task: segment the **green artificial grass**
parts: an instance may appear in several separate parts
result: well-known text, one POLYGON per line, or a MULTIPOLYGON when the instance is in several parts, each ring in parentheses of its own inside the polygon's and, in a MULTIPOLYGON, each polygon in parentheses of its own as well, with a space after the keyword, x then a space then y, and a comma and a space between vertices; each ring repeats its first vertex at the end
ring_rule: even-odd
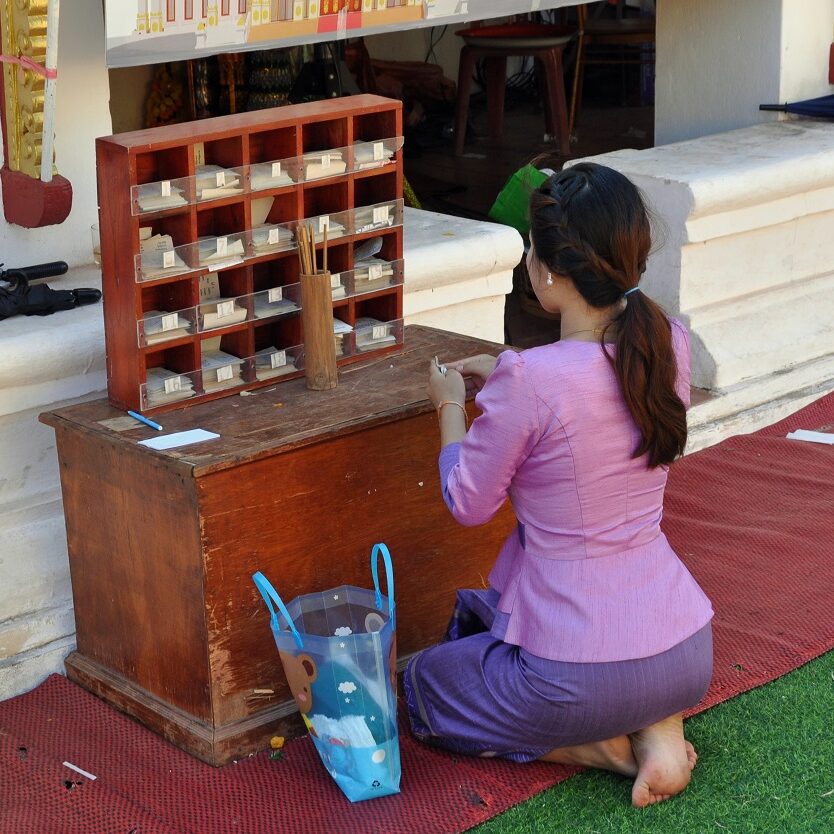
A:
POLYGON ((719 705, 687 721, 686 734, 700 755, 689 788, 676 798, 642 810, 630 806, 631 780, 598 771, 585 771, 472 830, 478 834, 658 834, 749 834, 834 834, 834 650, 778 680, 719 705))

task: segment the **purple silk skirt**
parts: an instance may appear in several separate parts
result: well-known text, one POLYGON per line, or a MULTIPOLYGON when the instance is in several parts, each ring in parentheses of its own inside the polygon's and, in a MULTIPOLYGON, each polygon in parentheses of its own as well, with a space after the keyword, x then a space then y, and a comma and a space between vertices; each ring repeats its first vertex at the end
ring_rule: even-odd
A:
POLYGON ((555 748, 602 740, 634 732, 694 705, 704 696, 712 675, 712 632, 709 624, 671 649, 650 657, 603 663, 570 663, 539 658, 516 646, 497 639, 489 632, 496 617, 497 591, 491 590, 459 590, 455 610, 444 641, 416 655, 406 667, 404 682, 412 733, 423 742, 466 755, 497 756, 520 762, 535 760, 555 748))

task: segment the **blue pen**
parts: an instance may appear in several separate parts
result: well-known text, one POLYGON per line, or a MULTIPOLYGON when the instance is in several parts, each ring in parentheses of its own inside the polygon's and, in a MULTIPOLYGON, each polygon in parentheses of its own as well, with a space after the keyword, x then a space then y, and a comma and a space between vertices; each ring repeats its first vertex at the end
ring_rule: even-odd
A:
POLYGON ((164 430, 162 426, 146 417, 134 411, 128 410, 127 414, 136 420, 156 430, 160 431, 164 430))

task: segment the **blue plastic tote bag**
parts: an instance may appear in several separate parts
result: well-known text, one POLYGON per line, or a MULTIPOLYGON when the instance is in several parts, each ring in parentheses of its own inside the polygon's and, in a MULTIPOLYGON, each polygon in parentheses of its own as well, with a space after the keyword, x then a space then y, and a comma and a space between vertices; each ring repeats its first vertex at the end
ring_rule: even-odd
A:
POLYGON ((393 568, 389 551, 384 544, 375 544, 370 555, 374 591, 347 586, 298 597, 287 605, 260 571, 252 576, 271 613, 271 627, 290 688, 322 762, 350 801, 354 802, 400 792, 400 757, 396 716, 396 655, 393 568), (381 554, 385 565, 388 597, 381 595, 377 561, 381 554))

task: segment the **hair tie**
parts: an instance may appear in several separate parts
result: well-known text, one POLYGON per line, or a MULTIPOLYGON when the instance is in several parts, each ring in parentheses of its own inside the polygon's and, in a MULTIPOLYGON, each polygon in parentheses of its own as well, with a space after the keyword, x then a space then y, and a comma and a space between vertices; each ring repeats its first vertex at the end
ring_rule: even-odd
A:
POLYGON ((623 295, 624 298, 631 294, 632 293, 640 291, 640 286, 636 286, 624 292, 623 295))

